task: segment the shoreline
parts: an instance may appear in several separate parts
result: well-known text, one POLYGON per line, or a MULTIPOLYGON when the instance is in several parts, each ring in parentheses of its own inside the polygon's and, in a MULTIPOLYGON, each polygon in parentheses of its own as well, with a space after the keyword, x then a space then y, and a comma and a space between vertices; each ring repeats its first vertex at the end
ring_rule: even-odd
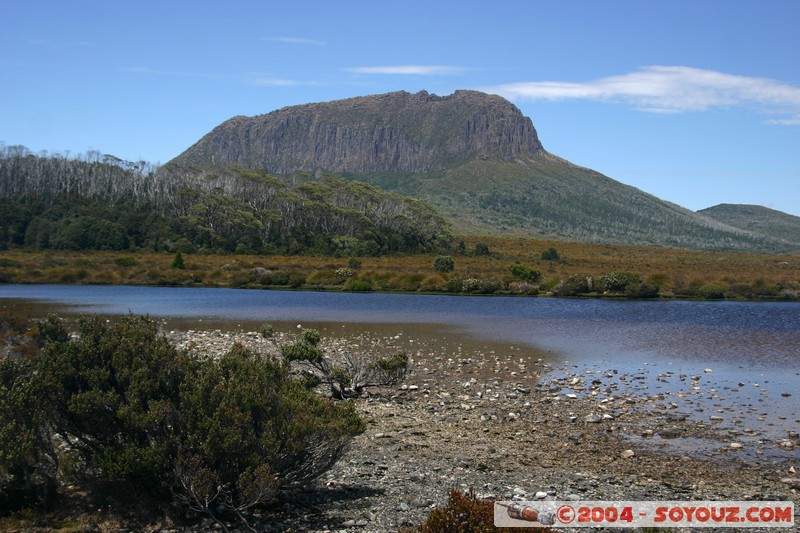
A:
MULTIPOLYGON (((752 453, 756 443, 736 437, 713 423, 703 423, 669 404, 669 399, 639 388, 638 379, 629 379, 627 388, 572 373, 557 375, 562 370, 538 358, 525 359, 517 353, 489 354, 482 360, 469 353, 445 353, 425 345, 410 354, 412 371, 400 386, 373 391, 355 404, 367 423, 367 431, 355 438, 344 458, 311 486, 289 495, 289 499, 277 513, 269 516, 267 531, 323 531, 349 529, 369 531, 392 531, 421 524, 431 509, 446 502, 448 489, 474 490, 480 497, 502 500, 792 500, 800 508, 800 480, 789 468, 800 466, 797 459, 800 436, 790 433, 780 442, 762 442, 763 450, 786 450, 790 456, 752 453), (715 447, 710 451, 694 450, 709 441, 715 447)), ((179 346, 211 357, 237 340, 258 353, 275 353, 278 343, 289 341, 293 334, 280 331, 275 339, 265 339, 255 332, 193 331, 172 331, 166 335, 179 346)), ((394 350, 406 340, 391 337, 323 338, 328 350, 356 349, 369 351, 394 350)))

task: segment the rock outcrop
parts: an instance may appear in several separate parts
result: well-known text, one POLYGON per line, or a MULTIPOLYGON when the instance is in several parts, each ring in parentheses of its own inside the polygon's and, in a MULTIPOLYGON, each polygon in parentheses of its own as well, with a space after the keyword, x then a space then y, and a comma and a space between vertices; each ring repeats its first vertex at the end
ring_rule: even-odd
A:
POLYGON ((448 96, 437 96, 424 91, 417 93, 399 92, 289 107, 254 117, 237 116, 221 124, 173 161, 183 164, 225 166, 236 164, 264 168, 275 175, 317 171, 357 173, 390 172, 426 172, 444 170, 455 162, 477 157, 509 161, 535 156, 543 149, 531 120, 523 115, 517 107, 501 97, 473 91, 458 91, 448 96))

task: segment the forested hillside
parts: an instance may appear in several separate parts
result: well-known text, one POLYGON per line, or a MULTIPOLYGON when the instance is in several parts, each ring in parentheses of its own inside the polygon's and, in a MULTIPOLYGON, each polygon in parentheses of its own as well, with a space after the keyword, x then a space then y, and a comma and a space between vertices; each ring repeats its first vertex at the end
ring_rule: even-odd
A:
POLYGON ((451 238, 447 222, 424 202, 388 193, 370 185, 329 177, 292 186, 260 170, 237 167, 212 171, 172 164, 158 168, 143 162, 133 163, 95 153, 74 158, 35 156, 23 147, 13 146, 0 150, 0 247, 21 246, 34 248, 122 250, 131 249, 253 253, 285 252, 289 253, 316 252, 338 255, 376 255, 395 251, 412 252, 435 251, 449 246, 451 238))

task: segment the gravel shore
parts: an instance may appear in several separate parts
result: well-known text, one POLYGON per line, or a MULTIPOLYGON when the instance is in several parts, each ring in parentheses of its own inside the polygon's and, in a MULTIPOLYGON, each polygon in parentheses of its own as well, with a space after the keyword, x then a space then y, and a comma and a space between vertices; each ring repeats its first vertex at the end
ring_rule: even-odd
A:
MULTIPOLYGON (((425 346, 406 338, 353 336, 323 339, 325 350, 358 350, 386 354, 403 347, 412 359, 412 371, 404 383, 390 389, 373 390, 355 403, 367 422, 367 432, 355 438, 345 457, 313 485, 290 495, 287 503, 268 516, 255 517, 264 531, 393 531, 423 523, 431 509, 444 503, 449 489, 473 490, 482 497, 501 500, 790 500, 800 509, 799 449, 800 435, 789 429, 780 437, 768 437, 748 427, 748 412, 738 413, 737 426, 718 423, 727 418, 726 407, 700 415, 685 410, 693 403, 673 401, 672 393, 652 393, 636 375, 622 375, 611 368, 579 373, 552 364, 522 350, 485 354, 443 353, 441 347, 425 346)), ((201 356, 216 357, 237 341, 258 353, 276 354, 281 343, 291 341, 294 332, 278 332, 270 339, 255 333, 230 333, 218 331, 172 331, 167 336, 178 346, 201 356)), ((710 377, 666 374, 650 377, 674 381, 689 394, 701 390, 710 377)))

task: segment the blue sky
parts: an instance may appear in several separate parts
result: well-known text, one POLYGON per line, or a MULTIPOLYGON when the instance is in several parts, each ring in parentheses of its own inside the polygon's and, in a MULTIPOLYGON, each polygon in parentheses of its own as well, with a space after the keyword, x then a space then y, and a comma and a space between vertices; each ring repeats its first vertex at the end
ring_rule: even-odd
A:
POLYGON ((0 141, 40 151, 75 153, 96 150, 128 159, 165 163, 231 116, 263 114, 285 106, 401 90, 449 94, 458 89, 477 89, 506 96, 531 118, 547 151, 694 210, 721 203, 754 203, 800 215, 800 35, 800 2, 795 0, 479 1, 238 1, 0 0, 0 141))

